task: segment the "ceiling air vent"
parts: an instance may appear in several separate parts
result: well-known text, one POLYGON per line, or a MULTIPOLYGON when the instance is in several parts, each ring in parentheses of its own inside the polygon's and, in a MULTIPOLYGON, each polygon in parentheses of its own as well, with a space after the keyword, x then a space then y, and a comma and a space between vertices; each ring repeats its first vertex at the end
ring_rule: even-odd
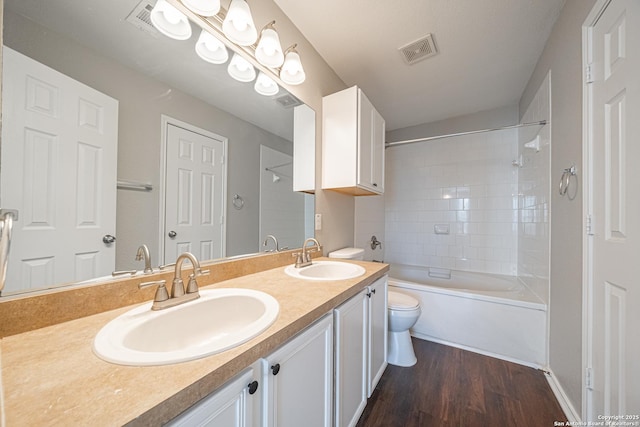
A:
POLYGON ((150 18, 150 14, 155 4, 155 0, 142 0, 127 17, 126 21, 130 23, 139 29, 146 32, 154 37, 158 37, 160 33, 156 29, 151 22, 150 18))
POLYGON ((422 38, 400 48, 399 50, 407 64, 411 65, 424 59, 428 58, 437 54, 437 49, 434 42, 432 34, 429 34, 422 38))
POLYGON ((294 96, 290 94, 287 94, 282 96, 275 99, 276 101, 281 107, 286 108, 292 108, 297 106, 302 105, 302 101, 301 101, 294 96))

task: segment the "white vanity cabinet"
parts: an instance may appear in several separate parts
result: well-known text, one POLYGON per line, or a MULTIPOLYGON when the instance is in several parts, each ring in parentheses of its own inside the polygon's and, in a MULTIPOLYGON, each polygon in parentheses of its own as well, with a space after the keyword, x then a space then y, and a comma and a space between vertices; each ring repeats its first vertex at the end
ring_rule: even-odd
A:
POLYGON ((355 195, 365 195, 382 194, 384 190, 384 152, 385 122, 359 87, 354 87, 323 97, 323 133, 322 188, 334 190, 355 195))
POLYGON ((334 310, 335 333, 334 338, 335 348, 335 427, 352 426, 356 424, 365 407, 367 402, 387 365, 387 277, 386 275, 334 310))
POLYGON ((263 382, 263 411, 265 427, 328 427, 332 425, 333 403, 333 316, 328 314, 270 355, 262 360, 263 382))
POLYGON ((218 427, 258 427, 260 422, 261 394, 259 381, 259 364, 256 364, 237 376, 218 390, 200 401, 167 424, 171 427, 193 427, 197 426, 218 427))

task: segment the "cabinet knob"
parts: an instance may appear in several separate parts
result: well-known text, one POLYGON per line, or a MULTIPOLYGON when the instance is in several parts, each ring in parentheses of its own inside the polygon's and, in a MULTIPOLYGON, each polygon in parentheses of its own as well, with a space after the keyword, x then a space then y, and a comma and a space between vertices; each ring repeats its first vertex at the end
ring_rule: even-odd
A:
POLYGON ((378 186, 377 183, 373 183, 373 186, 376 187, 378 186))
POLYGON ((280 365, 278 364, 276 364, 271 366, 272 373, 273 375, 277 375, 278 374, 280 370, 280 365))
POLYGON ((255 381, 254 379, 254 381, 248 384, 249 394, 252 395, 257 391, 259 385, 258 381, 255 381))
POLYGON ((371 292, 374 294, 376 293, 376 290, 374 289, 373 288, 371 292))

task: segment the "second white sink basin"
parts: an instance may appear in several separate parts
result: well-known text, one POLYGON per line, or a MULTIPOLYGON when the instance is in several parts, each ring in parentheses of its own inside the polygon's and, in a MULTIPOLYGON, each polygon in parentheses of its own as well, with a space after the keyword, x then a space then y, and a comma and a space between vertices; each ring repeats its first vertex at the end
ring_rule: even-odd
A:
POLYGON ((157 311, 151 311, 151 303, 145 304, 129 311, 111 321, 100 330, 94 341, 94 351, 101 359, 118 364, 140 366, 163 365, 193 360, 221 352, 241 344, 258 335, 270 326, 275 320, 279 311, 279 305, 276 299, 266 293, 249 289, 227 288, 200 291, 200 298, 174 307, 157 311))
POLYGON ((292 277, 310 280, 343 280, 355 278, 364 274, 366 270, 362 267, 356 264, 336 261, 315 261, 308 267, 297 268, 293 265, 285 267, 285 273, 292 277))

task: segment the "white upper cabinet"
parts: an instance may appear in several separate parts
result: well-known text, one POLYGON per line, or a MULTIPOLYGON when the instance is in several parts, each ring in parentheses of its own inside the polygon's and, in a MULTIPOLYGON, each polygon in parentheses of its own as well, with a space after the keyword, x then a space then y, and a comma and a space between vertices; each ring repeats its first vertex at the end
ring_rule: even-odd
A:
POLYGON ((384 145, 385 121, 358 87, 354 86, 323 98, 323 131, 322 188, 355 195, 367 195, 382 194, 384 190, 384 145))
POLYGON ((294 112, 293 160, 293 191, 315 194, 315 165, 316 161, 315 152, 316 148, 315 139, 316 135, 315 118, 315 112, 305 104, 295 107, 294 112))

